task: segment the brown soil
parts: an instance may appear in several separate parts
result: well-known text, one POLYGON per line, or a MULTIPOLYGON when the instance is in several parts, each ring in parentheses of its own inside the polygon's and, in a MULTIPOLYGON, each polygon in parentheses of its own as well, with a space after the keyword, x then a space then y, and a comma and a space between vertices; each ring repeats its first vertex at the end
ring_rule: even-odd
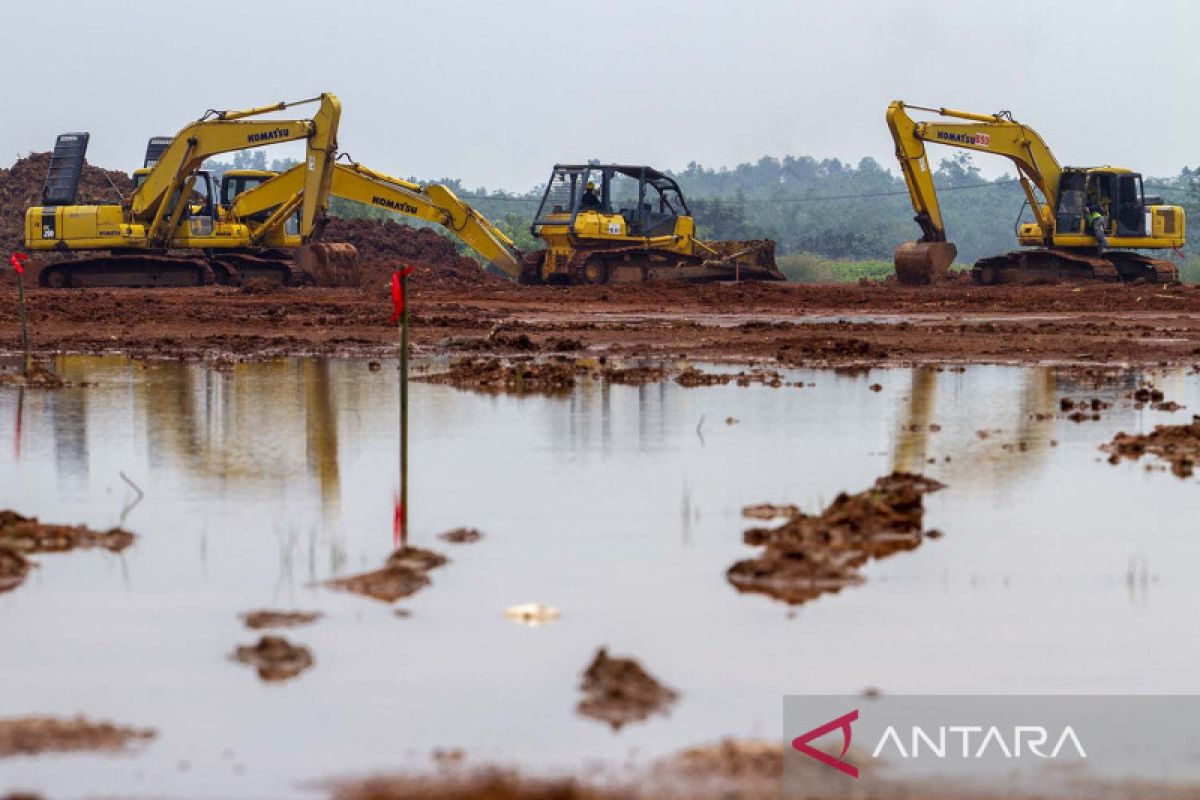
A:
POLYGON ((443 773, 435 775, 378 777, 357 781, 342 782, 334 786, 332 800, 625 800, 633 800, 635 795, 588 787, 575 779, 550 779, 526 777, 513 771, 497 769, 483 769, 478 771, 443 773))
POLYGON ((311 652, 302 645, 294 645, 285 638, 279 636, 267 635, 260 638, 256 645, 238 646, 232 657, 237 661, 254 666, 262 680, 270 682, 284 681, 295 677, 312 666, 314 662, 311 652))
POLYGON ((391 273, 411 265, 414 269, 408 285, 426 290, 452 291, 490 287, 503 290, 511 286, 507 279, 487 272, 472 258, 459 254, 451 240, 428 228, 416 228, 389 220, 347 219, 333 218, 322 233, 322 241, 352 243, 358 251, 358 262, 355 266, 314 275, 318 285, 368 287, 377 290, 390 290, 391 273))
POLYGON ((446 371, 420 377, 416 379, 432 383, 440 383, 483 392, 526 394, 560 394, 569 393, 575 385, 578 368, 574 362, 557 360, 543 362, 524 360, 511 363, 493 357, 470 357, 455 359, 446 371))
POLYGON ((439 534, 438 538, 444 541, 455 544, 465 544, 478 542, 483 538, 484 534, 477 529, 464 527, 460 527, 439 534))
POLYGON ((297 627, 313 623, 322 617, 322 612, 284 611, 261 609, 243 613, 240 617, 248 628, 255 630, 271 628, 286 628, 297 627))
POLYGON ((24 553, 49 553, 97 547, 114 552, 120 552, 132 544, 135 538, 133 533, 117 528, 102 532, 94 531, 82 525, 72 526, 41 523, 37 518, 25 517, 11 510, 0 510, 0 539, 8 548, 24 553))
POLYGON ((154 738, 156 734, 154 730, 123 727, 106 722, 91 722, 82 717, 71 719, 63 719, 48 717, 24 717, 0 720, 0 757, 83 751, 121 751, 154 738))
POLYGON ((14 589, 24 581, 32 565, 21 553, 5 544, 0 544, 0 593, 14 589))
POLYGON ((1151 434, 1134 434, 1118 433, 1111 442, 1100 448, 1110 454, 1109 461, 1114 464, 1119 463, 1122 458, 1136 460, 1147 454, 1157 456, 1170 464, 1172 473, 1181 478, 1192 477, 1195 464, 1200 460, 1200 417, 1194 416, 1191 424, 1179 425, 1158 425, 1151 434))
POLYGON ((405 546, 394 552, 382 569, 327 581, 324 585, 331 588, 352 592, 390 603, 414 594, 430 584, 429 571, 445 564, 447 559, 438 553, 420 548, 405 546))
POLYGON ((606 648, 600 648, 583 674, 580 688, 584 696, 576 707, 580 714, 609 724, 615 732, 625 725, 641 721, 654 714, 666 713, 679 696, 676 692, 664 686, 642 668, 635 659, 623 657, 609 657, 606 648))
MULTIPOLYGON (((765 548, 759 557, 736 562, 727 572, 727 579, 740 592, 761 593, 790 604, 800 604, 862 581, 859 569, 867 560, 917 548, 927 534, 923 533, 923 494, 945 488, 942 484, 926 477, 904 473, 895 473, 877 480, 872 488, 854 495, 842 493, 817 517, 796 511, 779 527, 749 529, 743 535, 747 544, 765 548)), ((747 509, 753 517, 761 507, 755 506, 747 509)))
MULTIPOLYGON (((1200 291, 1142 286, 927 287, 764 284, 735 286, 491 287, 447 291, 424 285, 418 276, 410 286, 414 349, 421 354, 453 353, 470 339, 477 354, 509 354, 524 333, 531 354, 558 352, 562 338, 577 340, 586 348, 579 355, 621 360, 691 359, 794 366, 862 366, 944 362, 1192 365, 1200 359, 1200 291)), ((310 353, 374 355, 394 353, 396 340, 387 288, 374 289, 287 289, 264 295, 244 294, 233 288, 125 290, 31 290, 28 294, 32 343, 37 353, 121 351, 134 356, 200 357, 215 351, 255 357, 310 353)), ((0 288, 0 349, 19 350, 20 336, 14 295, 0 288)))

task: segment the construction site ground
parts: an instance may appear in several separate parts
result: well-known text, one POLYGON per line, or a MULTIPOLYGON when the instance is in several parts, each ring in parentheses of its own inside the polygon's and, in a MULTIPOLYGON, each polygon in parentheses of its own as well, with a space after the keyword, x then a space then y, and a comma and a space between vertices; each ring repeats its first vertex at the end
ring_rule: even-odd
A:
MULTIPOLYGON (((892 365, 935 362, 1191 364, 1200 357, 1200 291, 1188 286, 1055 285, 1015 287, 976 287, 964 282, 913 289, 884 283, 839 285, 717 284, 700 286, 516 287, 489 276, 482 286, 427 286, 418 271, 410 290, 413 344, 422 355, 496 353, 545 354, 561 352, 626 359, 680 358, 800 366, 892 365)), ((118 352, 137 356, 200 357, 218 352, 242 358, 291 354, 384 355, 396 349, 396 333, 388 287, 383 278, 366 288, 243 289, 224 287, 186 289, 32 290, 27 293, 32 346, 40 354, 118 352)), ((9 352, 20 348, 15 286, 0 289, 9 299, 0 304, 0 340, 9 352)))

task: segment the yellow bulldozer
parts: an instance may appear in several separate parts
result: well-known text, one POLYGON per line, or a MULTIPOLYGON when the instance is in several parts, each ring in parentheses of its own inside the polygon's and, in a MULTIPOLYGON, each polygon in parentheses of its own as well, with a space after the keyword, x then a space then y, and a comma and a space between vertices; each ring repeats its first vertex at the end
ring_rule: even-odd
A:
POLYGON ((546 243, 546 250, 525 256, 521 282, 591 284, 619 283, 655 280, 698 282, 725 280, 786 280, 775 264, 774 243, 768 240, 738 241, 702 241, 696 237, 695 222, 676 180, 648 166, 592 163, 582 164, 555 164, 530 231, 546 243))
POLYGON ((998 155, 1012 160, 1035 220, 1018 224, 1016 234, 1023 249, 978 260, 970 272, 975 283, 984 284, 1080 279, 1119 281, 1178 282, 1176 264, 1133 251, 1181 249, 1185 242, 1185 220, 1183 208, 1164 204, 1161 198, 1145 196, 1141 174, 1119 167, 1061 167, 1042 137, 1028 126, 1015 121, 1010 113, 982 114, 943 108, 929 108, 893 101, 885 116, 922 234, 921 240, 903 243, 895 250, 894 263, 897 279, 904 284, 925 284, 945 276, 958 251, 948 239, 925 146, 926 142, 998 155), (940 120, 915 122, 908 113, 909 109, 936 114, 940 120))

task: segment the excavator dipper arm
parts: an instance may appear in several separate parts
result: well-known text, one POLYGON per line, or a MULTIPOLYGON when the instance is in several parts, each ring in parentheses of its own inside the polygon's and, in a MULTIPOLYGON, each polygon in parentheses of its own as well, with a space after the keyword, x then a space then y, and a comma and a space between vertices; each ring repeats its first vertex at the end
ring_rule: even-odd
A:
MULTIPOLYGON (((521 272, 521 257, 513 242, 490 221, 442 185, 421 185, 375 171, 354 162, 342 163, 334 162, 325 204, 329 195, 435 223, 449 230, 505 274, 516 280, 521 272)), ((254 234, 259 237, 267 237, 294 211, 301 195, 307 197, 309 191, 300 174, 301 164, 236 197, 232 210, 235 217, 245 219, 272 208, 277 209, 254 234)), ((306 237, 311 230, 301 222, 301 234, 306 237)))

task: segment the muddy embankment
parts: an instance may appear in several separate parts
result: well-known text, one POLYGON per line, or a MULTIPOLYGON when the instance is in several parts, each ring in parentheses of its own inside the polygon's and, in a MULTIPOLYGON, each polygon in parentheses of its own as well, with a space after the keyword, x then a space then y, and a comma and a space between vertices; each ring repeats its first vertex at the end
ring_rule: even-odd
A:
MULTIPOLYGON (((448 290, 425 287, 418 274, 411 287, 412 340, 416 354, 535 356, 556 352, 616 359, 696 359, 787 366, 883 365, 940 362, 1027 363, 1052 362, 1192 365, 1200 362, 1200 290, 1102 286, 1078 290, 1057 286, 980 288, 958 285, 928 289, 889 286, 725 285, 712 286, 540 287, 491 286, 448 290)), ((395 352, 396 328, 392 325, 383 269, 378 287, 285 289, 249 295, 236 288, 133 290, 32 290, 28 294, 31 337, 37 353, 119 351, 134 356, 199 358, 225 352, 238 359, 285 354, 379 355, 395 352)), ((0 286, 0 349, 14 353, 21 346, 15 289, 0 286)))

